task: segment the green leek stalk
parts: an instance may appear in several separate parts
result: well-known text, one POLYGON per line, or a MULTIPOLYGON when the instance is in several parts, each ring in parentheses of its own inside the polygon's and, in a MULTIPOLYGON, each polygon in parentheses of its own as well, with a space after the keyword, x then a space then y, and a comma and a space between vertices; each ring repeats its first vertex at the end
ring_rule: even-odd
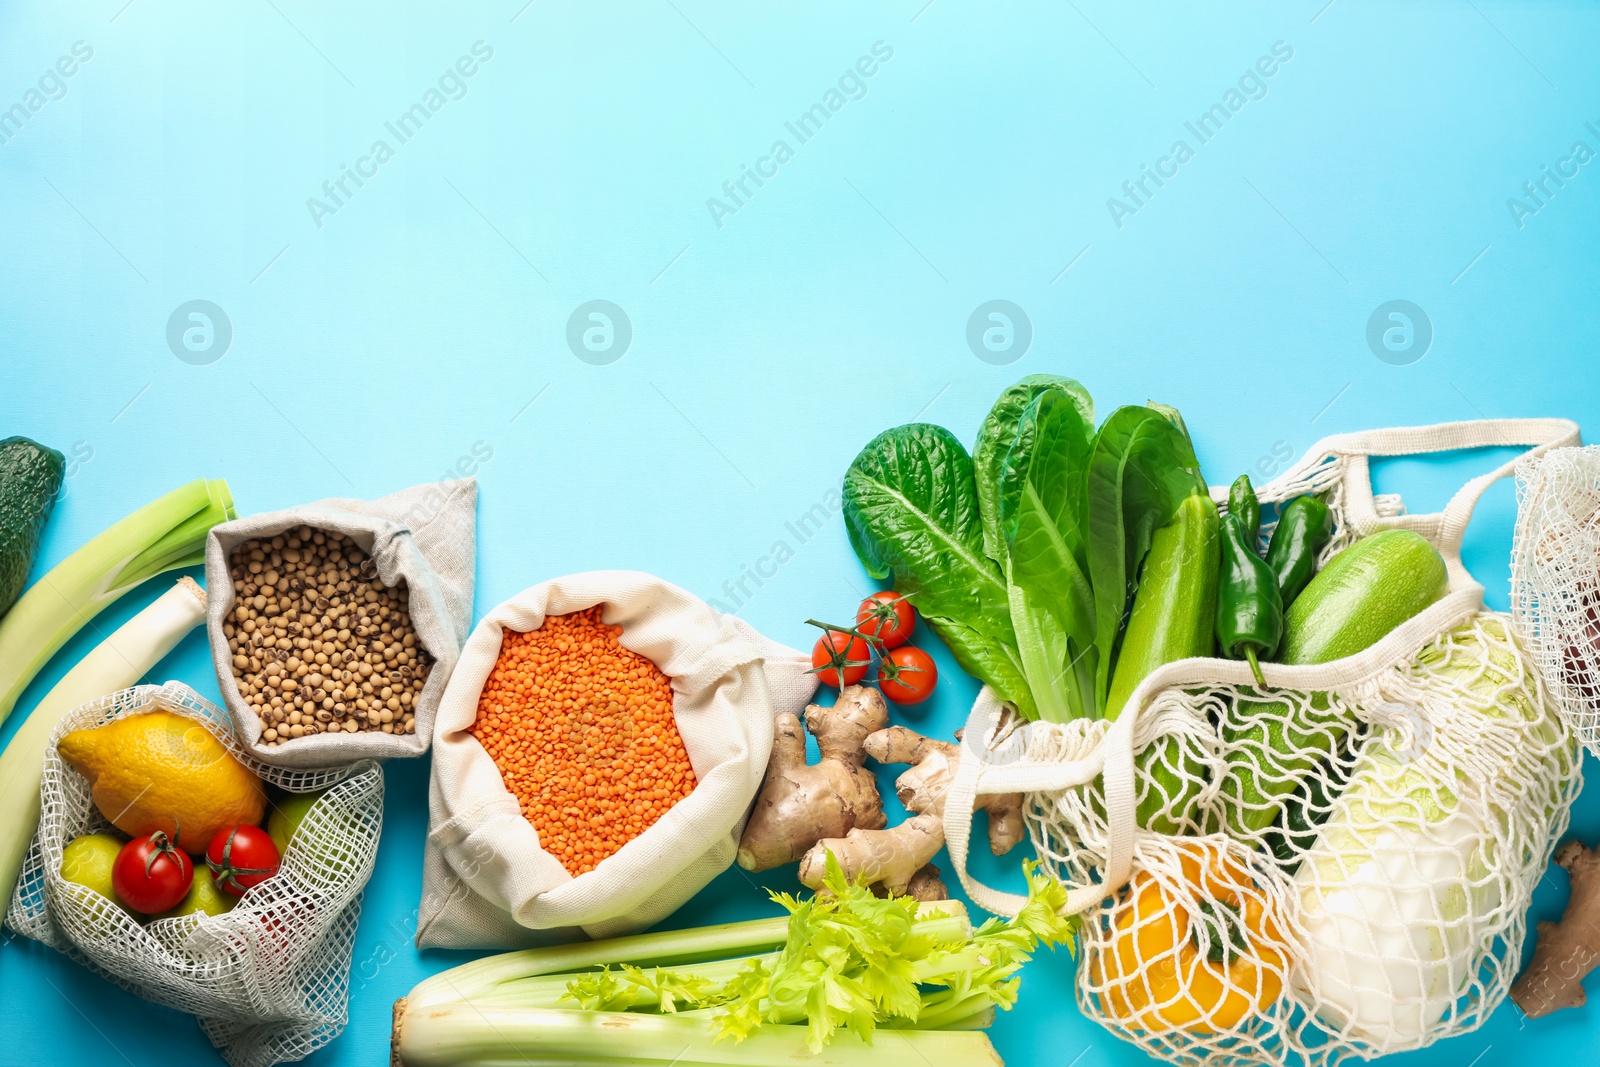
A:
POLYGON ((191 579, 183 576, 176 585, 128 621, 82 659, 41 699, 0 756, 0 809, 8 813, 0 833, 0 916, 9 908, 16 882, 40 818, 42 771, 49 739, 62 718, 84 704, 133 686, 203 620, 206 608, 205 591, 191 579))
MULTIPOLYGON (((1208 495, 1197 493, 1181 502, 1172 520, 1154 532, 1116 664, 1106 707, 1106 719, 1116 719, 1140 683, 1156 669, 1178 660, 1214 655, 1220 560, 1219 510, 1208 495)), ((1137 763, 1142 775, 1154 784, 1139 801, 1136 817, 1139 826, 1162 833, 1179 833, 1185 810, 1205 786, 1206 770, 1198 761, 1184 757, 1179 739, 1172 736, 1139 752, 1137 763)))
POLYGON ((134 512, 106 529, 38 580, 0 620, 0 723, 4 722, 28 684, 49 659, 93 617, 142 582, 163 572, 203 563, 206 535, 213 526, 236 516, 226 481, 201 479, 184 485, 134 512))

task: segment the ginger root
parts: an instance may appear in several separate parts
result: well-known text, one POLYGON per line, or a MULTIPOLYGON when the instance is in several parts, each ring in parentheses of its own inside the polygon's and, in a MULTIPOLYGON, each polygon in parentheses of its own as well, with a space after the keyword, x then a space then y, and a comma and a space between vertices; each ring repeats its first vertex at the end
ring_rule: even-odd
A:
POLYGON ((913 875, 904 894, 923 902, 949 899, 949 891, 940 876, 941 872, 937 866, 930 863, 926 865, 913 875))
POLYGON ((819 763, 807 766, 805 737, 799 720, 788 712, 777 717, 775 739, 763 786, 740 841, 736 860, 744 870, 761 871, 797 861, 821 839, 842 836, 857 828, 874 829, 885 827, 886 821, 874 774, 865 767, 864 740, 887 725, 888 713, 882 694, 876 688, 852 686, 845 688, 830 708, 811 703, 805 710, 805 728, 816 737, 821 756, 819 763))
MULTIPOLYGON (((901 726, 892 726, 868 736, 863 744, 868 754, 879 763, 908 765, 908 769, 896 781, 897 797, 910 812, 942 815, 945 797, 953 780, 960 753, 959 745, 930 738, 901 726)), ((975 808, 988 811, 990 848, 994 855, 1004 855, 1023 839, 1025 831, 1022 815, 1022 794, 1013 793, 978 797, 975 808)))
POLYGON ((937 854, 944 842, 941 817, 931 814, 918 814, 889 829, 854 829, 842 838, 826 838, 816 843, 799 862, 799 881, 814 891, 823 888, 828 852, 836 857, 847 878, 880 885, 891 893, 904 896, 914 876, 937 854))
POLYGON ((1569 872, 1571 888, 1569 901, 1560 923, 1542 921, 1538 924, 1536 949, 1532 961, 1511 990, 1510 997, 1529 1018, 1539 1018, 1562 1009, 1584 1006, 1586 999, 1582 984, 1584 978, 1600 961, 1600 851, 1590 849, 1577 841, 1569 841, 1557 851, 1552 861, 1569 872))
MULTIPOLYGON (((815 891, 823 885, 827 854, 832 851, 847 877, 880 884, 892 893, 908 893, 928 900, 919 893, 945 889, 938 877, 917 877, 945 843, 942 819, 945 800, 961 755, 958 745, 933 739, 897 725, 874 732, 864 740, 865 750, 878 762, 912 765, 896 781, 897 796, 913 817, 888 830, 858 826, 841 837, 830 837, 817 841, 800 861, 799 880, 815 891)), ((1022 839, 1021 793, 978 797, 976 807, 988 809, 990 846, 995 856, 1007 853, 1022 839)))

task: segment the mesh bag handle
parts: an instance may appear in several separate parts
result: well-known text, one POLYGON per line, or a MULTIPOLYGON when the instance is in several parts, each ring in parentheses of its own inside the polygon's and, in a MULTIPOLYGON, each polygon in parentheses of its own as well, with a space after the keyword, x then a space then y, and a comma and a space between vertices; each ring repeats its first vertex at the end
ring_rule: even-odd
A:
POLYGON ((1541 455, 1551 449, 1576 444, 1580 439, 1579 425, 1571 420, 1559 418, 1473 420, 1417 427, 1388 428, 1333 436, 1318 443, 1309 454, 1346 456, 1344 517, 1360 537, 1384 528, 1410 529, 1429 539, 1439 548, 1449 567, 1452 587, 1472 580, 1460 563, 1459 554, 1464 535, 1478 500, 1494 483, 1513 474, 1522 454, 1463 484, 1441 512, 1383 517, 1377 513, 1371 487, 1369 458, 1432 454, 1486 447, 1529 448, 1529 455, 1541 455))
MULTIPOLYGON (((1334 689, 1372 677, 1472 616, 1482 607, 1482 586, 1462 567, 1458 552, 1476 503, 1493 483, 1512 474, 1520 456, 1466 482, 1439 513, 1380 516, 1373 495, 1368 458, 1428 454, 1486 447, 1522 447, 1535 455, 1579 441, 1579 426, 1566 418, 1481 420, 1374 430, 1332 436, 1317 443, 1279 482, 1293 481, 1335 456, 1343 461, 1344 519, 1361 536, 1387 528, 1411 529, 1437 545, 1450 573, 1450 593, 1361 653, 1327 664, 1296 666, 1262 663, 1262 674, 1269 688, 1311 691, 1334 689)), ((991 889, 969 874, 967 862, 976 797, 1011 792, 1059 792, 1102 778, 1108 828, 1107 852, 1102 881, 1069 891, 1065 912, 1078 914, 1098 904, 1126 884, 1132 868, 1136 829, 1135 731, 1141 716, 1163 689, 1201 684, 1255 684, 1247 663, 1197 657, 1164 665, 1144 679, 1118 717, 1070 761, 995 763, 986 756, 1001 724, 1003 706, 986 687, 981 691, 965 726, 963 752, 944 805, 943 820, 948 851, 962 886, 972 901, 992 913, 1015 915, 1026 901, 1022 895, 991 889)))

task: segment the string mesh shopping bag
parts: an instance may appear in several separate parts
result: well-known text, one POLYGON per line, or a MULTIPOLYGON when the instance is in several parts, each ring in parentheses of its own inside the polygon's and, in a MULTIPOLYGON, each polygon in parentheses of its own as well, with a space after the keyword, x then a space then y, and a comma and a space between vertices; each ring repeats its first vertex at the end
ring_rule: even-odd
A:
POLYGON ((1526 457, 1516 468, 1519 508, 1512 564, 1512 607, 1515 618, 1557 700, 1585 747, 1600 756, 1600 446, 1558 448, 1540 456, 1526 457))
POLYGON ((1479 1026, 1507 993, 1520 961, 1527 907, 1581 784, 1578 748, 1508 616, 1483 610, 1482 589, 1460 563, 1461 540, 1478 497, 1512 464, 1470 481, 1439 514, 1407 515, 1399 498, 1372 494, 1368 458, 1511 444, 1543 450, 1577 439, 1577 426, 1563 420, 1499 420, 1329 437, 1259 495, 1277 504, 1304 493, 1325 494, 1337 525, 1323 560, 1380 529, 1410 529, 1432 541, 1446 562, 1450 584, 1444 597, 1359 654, 1318 666, 1263 665, 1264 687, 1242 662, 1195 658, 1163 666, 1144 681, 1114 720, 1022 724, 985 689, 973 710, 944 819, 951 858, 972 900, 991 911, 1014 913, 1023 899, 976 883, 965 866, 975 796, 1023 790, 1029 835, 1040 858, 1069 888, 1068 909, 1083 916, 1077 994, 1082 1012, 1154 1056, 1181 1065, 1323 1067, 1420 1047, 1479 1026))
POLYGON ((41 821, 5 920, 15 931, 51 946, 136 995, 197 1016, 204 1032, 232 1067, 260 1067, 303 1058, 338 1035, 345 1028, 351 953, 363 889, 374 865, 382 821, 383 783, 381 767, 368 759, 340 769, 296 770, 270 767, 253 760, 234 737, 228 714, 180 683, 135 687, 84 705, 68 715, 54 731, 45 762, 41 821), (93 803, 89 781, 57 755, 56 744, 65 734, 158 709, 192 718, 265 782, 291 793, 325 792, 308 811, 282 855, 280 871, 248 892, 231 911, 215 916, 199 914, 139 922, 111 900, 61 875, 63 848, 81 834, 113 831, 93 803))

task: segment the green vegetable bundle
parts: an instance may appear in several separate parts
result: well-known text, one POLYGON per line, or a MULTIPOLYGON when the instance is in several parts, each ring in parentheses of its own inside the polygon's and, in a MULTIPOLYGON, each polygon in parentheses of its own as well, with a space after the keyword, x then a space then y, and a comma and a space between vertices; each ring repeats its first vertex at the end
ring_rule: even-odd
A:
POLYGON ((1078 382, 1058 376, 1035 374, 1006 389, 987 416, 971 455, 951 433, 936 425, 912 424, 885 431, 866 446, 844 477, 844 511, 852 544, 871 575, 893 578, 898 591, 912 596, 925 621, 948 644, 959 663, 1027 718, 1056 721, 1116 714, 1107 701, 1139 570, 1157 531, 1171 521, 1184 499, 1207 493, 1190 440, 1176 411, 1156 405, 1119 407, 1096 430, 1093 400, 1078 382))
POLYGON ((849 883, 830 854, 825 895, 803 901, 773 893, 789 917, 508 953, 470 963, 427 979, 395 1007, 394 1061, 409 1067, 443 1067, 495 1063, 734 1063, 752 1067, 803 1062, 867 1066, 887 1052, 917 1051, 930 1061, 960 1067, 998 1064, 992 1045, 978 1031, 1017 1000, 1019 969, 1039 945, 1071 944, 1077 920, 1060 914, 1066 898, 1061 884, 1028 866, 1029 898, 1015 919, 992 919, 973 930, 960 903, 921 904, 908 897, 877 898, 867 887, 849 883), (876 1051, 872 1042, 886 1029, 893 1035, 876 1051))

